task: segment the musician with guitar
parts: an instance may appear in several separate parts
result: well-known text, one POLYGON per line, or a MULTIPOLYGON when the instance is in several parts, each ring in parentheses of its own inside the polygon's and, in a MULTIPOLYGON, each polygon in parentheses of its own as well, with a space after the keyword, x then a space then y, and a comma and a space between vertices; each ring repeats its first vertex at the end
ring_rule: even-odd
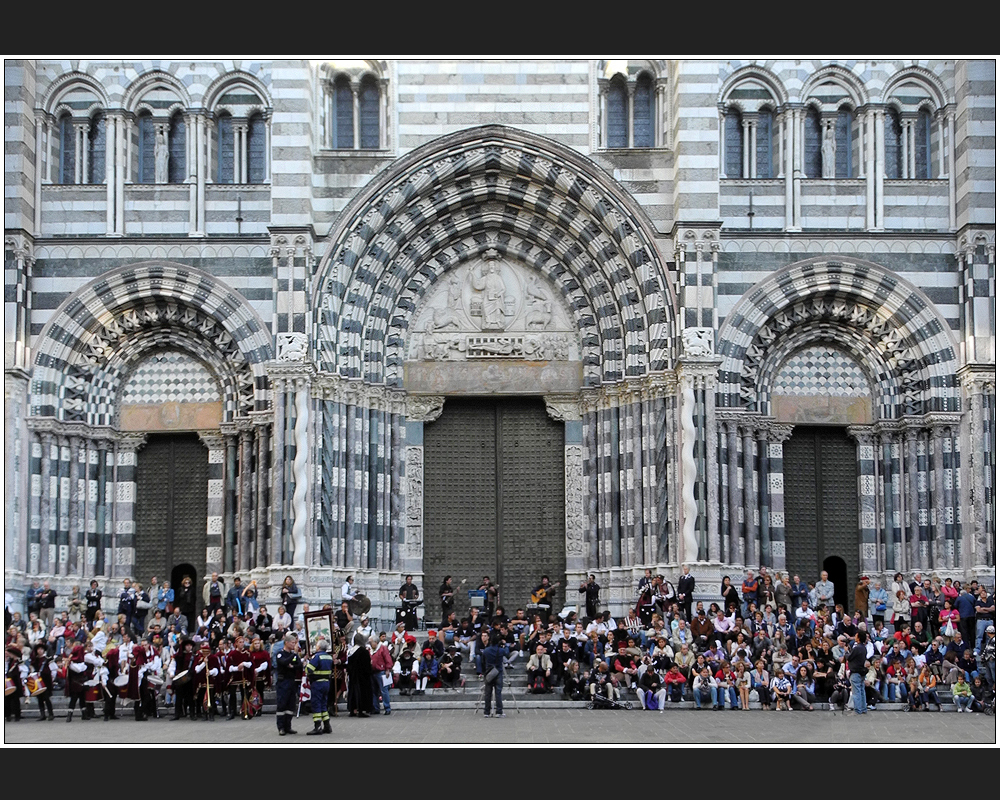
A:
POLYGON ((550 611, 555 604, 555 591, 561 583, 550 583, 548 575, 543 575, 540 584, 533 590, 531 597, 531 602, 538 606, 538 613, 543 624, 547 625, 550 611))
POLYGON ((437 593, 441 596, 441 609, 442 613, 441 620, 442 620, 441 627, 445 627, 447 621, 454 608, 454 594, 455 590, 451 582, 451 575, 446 575, 437 593))

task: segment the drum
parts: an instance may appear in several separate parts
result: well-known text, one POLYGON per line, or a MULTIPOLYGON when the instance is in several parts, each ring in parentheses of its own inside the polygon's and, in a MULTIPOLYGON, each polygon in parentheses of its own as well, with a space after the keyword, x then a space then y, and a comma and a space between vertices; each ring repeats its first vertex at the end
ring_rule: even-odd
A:
POLYGON ((40 676, 33 674, 27 678, 27 687, 28 691, 31 696, 37 696, 43 694, 47 689, 47 688, 40 676))
POLYGON ((6 677, 5 680, 5 696, 13 695, 17 690, 16 684, 12 678, 6 677))
POLYGON ((127 688, 129 680, 128 673, 122 673, 115 677, 113 682, 116 687, 121 688, 127 688))
POLYGON ((192 676, 190 670, 184 670, 174 675, 172 680, 172 684, 175 689, 184 685, 190 682, 192 676))
POLYGON ((97 702, 101 696, 101 689, 99 685, 87 686, 84 693, 84 701, 90 703, 97 702))
POLYGON ((157 689, 164 684, 164 680, 161 676, 157 675, 147 675, 147 681, 150 686, 157 689))

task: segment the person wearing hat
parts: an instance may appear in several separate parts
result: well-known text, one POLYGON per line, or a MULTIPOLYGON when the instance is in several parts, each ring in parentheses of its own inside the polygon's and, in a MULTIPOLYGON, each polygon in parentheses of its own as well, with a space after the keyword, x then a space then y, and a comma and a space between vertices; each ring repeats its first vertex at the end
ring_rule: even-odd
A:
POLYGON ((454 689, 464 686, 464 678, 460 675, 461 655, 459 654, 457 645, 452 644, 446 649, 444 654, 440 657, 438 675, 443 687, 449 689, 454 689))
POLYGON ((49 658, 46 644, 38 644, 33 649, 30 665, 30 672, 37 676, 44 687, 44 691, 35 695, 39 707, 40 720, 54 720, 54 713, 51 698, 58 670, 54 661, 49 658))
POLYGON ((982 644, 980 656, 983 666, 983 676, 987 683, 991 688, 995 688, 996 682, 996 658, 995 625, 990 622, 985 629, 982 644))
POLYGON ((210 721, 214 720, 216 713, 217 692, 215 688, 215 681, 220 672, 221 664, 219 655, 213 653, 209 641, 205 640, 201 644, 194 668, 195 672, 195 682, 197 715, 201 716, 202 710, 205 710, 205 718, 210 721))
POLYGON ((191 720, 195 718, 194 695, 194 688, 190 670, 193 668, 196 655, 194 648, 194 642, 186 638, 181 641, 174 658, 174 677, 186 673, 188 679, 179 686, 172 682, 174 689, 174 715, 171 719, 178 720, 185 716, 190 716, 191 720))
POLYGON ((9 644, 5 650, 5 677, 13 686, 15 690, 9 694, 5 694, 5 721, 20 721, 21 717, 20 699, 24 691, 25 682, 28 676, 28 667, 23 658, 23 652, 18 644, 9 644))
POLYGON ((422 695, 425 693, 428 683, 432 682, 436 683, 438 678, 440 664, 433 649, 428 646, 422 650, 418 668, 418 675, 417 686, 415 694, 422 695))

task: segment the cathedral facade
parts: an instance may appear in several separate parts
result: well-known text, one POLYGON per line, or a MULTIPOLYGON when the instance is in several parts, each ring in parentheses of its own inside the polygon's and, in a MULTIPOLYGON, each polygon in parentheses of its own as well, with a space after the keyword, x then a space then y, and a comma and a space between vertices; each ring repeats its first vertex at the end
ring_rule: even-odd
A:
POLYGON ((927 574, 995 579, 995 63, 990 61, 695 61, 647 60, 399 61, 6 61, 5 274, 5 581, 9 590, 39 577, 64 593, 96 576, 108 589, 124 578, 203 581, 214 572, 254 579, 272 601, 284 576, 293 575, 310 603, 328 602, 349 574, 387 621, 405 574, 425 589, 429 618, 437 617, 436 588, 446 574, 472 590, 490 574, 510 614, 545 573, 576 603, 579 581, 593 572, 615 614, 633 602, 636 581, 648 567, 675 578, 685 564, 711 599, 722 576, 761 566, 811 579, 828 570, 845 605, 860 575, 927 574))

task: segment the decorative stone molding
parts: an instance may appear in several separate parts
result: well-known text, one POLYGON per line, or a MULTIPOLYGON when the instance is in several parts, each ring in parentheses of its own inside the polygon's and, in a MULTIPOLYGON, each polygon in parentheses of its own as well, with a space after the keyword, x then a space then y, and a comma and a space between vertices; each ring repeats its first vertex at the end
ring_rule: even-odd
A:
POLYGON ((277 353, 276 360, 279 362, 301 362, 306 360, 308 356, 308 339, 305 333, 297 332, 290 333, 277 333, 277 353))
POLYGON ((584 494, 583 459, 583 447, 579 445, 566 445, 565 450, 565 514, 566 552, 567 558, 574 561, 573 566, 583 567, 582 559, 586 556, 584 516, 583 512, 584 494), (581 559, 578 565, 575 559, 581 559))
POLYGON ((545 395, 544 398, 548 415, 555 421, 560 421, 579 420, 582 416, 580 400, 579 396, 575 395, 545 395))
POLYGON ((436 420, 442 413, 445 400, 444 395, 408 395, 406 401, 406 416, 409 421, 428 423, 436 420))
POLYGON ((684 356, 701 358, 714 355, 714 332, 711 328, 689 327, 682 330, 683 350, 684 356))

